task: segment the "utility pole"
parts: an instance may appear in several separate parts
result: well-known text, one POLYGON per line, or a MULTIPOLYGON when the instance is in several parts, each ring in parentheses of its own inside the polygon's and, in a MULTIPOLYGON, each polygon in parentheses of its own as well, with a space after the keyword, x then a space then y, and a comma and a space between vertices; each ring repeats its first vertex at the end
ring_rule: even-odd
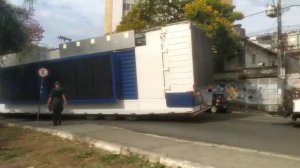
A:
POLYGON ((280 110, 284 110, 283 108, 284 102, 285 90, 286 70, 285 71, 286 66, 285 59, 285 46, 283 37, 282 32, 282 5, 281 0, 277 0, 277 5, 270 5, 268 6, 266 11, 268 16, 272 18, 277 18, 277 25, 278 23, 277 30, 277 47, 278 67, 278 78, 280 82, 279 84, 278 90, 280 98, 280 102, 278 102, 281 106, 282 107, 278 109, 280 110))
POLYGON ((278 75, 281 85, 281 102, 282 106, 284 102, 285 91, 286 69, 285 64, 284 41, 282 33, 282 7, 281 0, 278 0, 276 9, 277 13, 277 19, 278 23, 277 32, 277 40, 278 48, 277 55, 279 60, 278 61, 278 75))

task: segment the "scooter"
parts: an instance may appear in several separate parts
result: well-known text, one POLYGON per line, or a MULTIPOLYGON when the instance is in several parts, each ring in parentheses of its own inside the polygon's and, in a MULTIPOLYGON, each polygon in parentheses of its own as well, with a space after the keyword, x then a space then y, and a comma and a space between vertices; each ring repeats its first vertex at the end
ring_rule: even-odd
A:
POLYGON ((221 113, 219 112, 226 113, 227 111, 227 103, 223 94, 213 94, 213 97, 211 111, 213 113, 221 113))

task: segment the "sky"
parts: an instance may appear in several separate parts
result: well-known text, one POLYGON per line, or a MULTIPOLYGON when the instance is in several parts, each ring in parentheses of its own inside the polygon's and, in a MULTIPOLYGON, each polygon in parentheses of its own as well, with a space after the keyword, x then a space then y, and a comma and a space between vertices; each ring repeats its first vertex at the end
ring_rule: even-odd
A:
MULTIPOLYGON (((63 43, 63 41, 60 41, 57 37, 61 35, 70 38, 74 41, 98 36, 102 36, 104 31, 104 0, 38 0, 34 3, 35 13, 35 18, 41 25, 45 31, 43 35, 44 37, 40 44, 40 45, 45 46, 52 48, 58 48, 58 44, 63 43)), ((19 6, 23 5, 23 0, 8 0, 12 3, 19 6)))
MULTIPOLYGON (((42 40, 40 45, 46 46, 52 48, 57 48, 59 44, 64 42, 58 40, 57 36, 62 35, 72 39, 74 41, 103 35, 104 29, 104 0, 36 0, 34 6, 35 10, 35 17, 43 27, 45 31, 44 34, 44 39, 42 40)), ((267 5, 273 3, 273 0, 233 0, 233 2, 236 7, 236 11, 242 12, 246 17, 242 20, 235 23, 243 25, 241 26, 245 29, 248 36, 256 35, 272 31, 276 31, 277 23, 276 19, 267 17, 264 12, 262 13, 247 17, 249 15, 266 10, 267 5)), ((295 5, 299 5, 291 8, 283 14, 283 29, 300 29, 300 19, 296 18, 300 16, 300 1, 300 0, 282 0, 282 6, 295 5)), ((23 0, 8 0, 15 5, 23 5, 23 0)), ((278 0, 274 0, 276 4, 278 0)))
MULTIPOLYGON (((258 35, 271 32, 277 31, 277 19, 275 18, 270 18, 266 16, 265 12, 259 14, 254 14, 262 11, 265 11, 267 5, 269 4, 273 4, 273 0, 233 0, 235 6, 236 6, 235 10, 243 13, 245 17, 243 20, 236 22, 236 24, 242 24, 242 28, 246 29, 246 34, 249 36, 258 35), (256 15, 250 16, 252 14, 256 15)), ((289 8, 289 10, 283 12, 282 21, 283 30, 285 30, 300 29, 300 19, 298 19, 300 15, 300 5, 300 0, 281 0, 282 2, 282 7, 286 7, 292 5, 299 5, 299 6, 294 6, 289 8)), ((277 0, 274 0, 275 3, 277 3, 277 0)))

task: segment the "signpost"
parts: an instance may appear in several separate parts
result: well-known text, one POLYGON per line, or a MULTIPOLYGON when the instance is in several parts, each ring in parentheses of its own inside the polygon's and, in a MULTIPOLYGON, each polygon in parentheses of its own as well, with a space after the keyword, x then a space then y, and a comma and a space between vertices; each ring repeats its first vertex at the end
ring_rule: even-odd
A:
POLYGON ((37 116, 37 120, 38 122, 39 118, 41 107, 41 99, 43 91, 43 88, 44 78, 48 76, 48 70, 45 68, 41 68, 38 70, 38 74, 41 79, 40 90, 39 95, 40 93, 39 98, 39 104, 37 116))

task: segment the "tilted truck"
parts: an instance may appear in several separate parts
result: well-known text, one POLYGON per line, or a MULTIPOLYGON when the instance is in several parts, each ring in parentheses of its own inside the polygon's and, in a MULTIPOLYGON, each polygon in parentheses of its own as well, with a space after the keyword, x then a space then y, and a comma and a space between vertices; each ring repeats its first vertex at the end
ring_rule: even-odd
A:
POLYGON ((60 58, 33 62, 24 64, 2 67, 0 71, 1 84, 0 89, 1 113, 36 113, 39 100, 43 103, 40 113, 49 113, 45 104, 50 90, 55 81, 60 81, 68 100, 68 104, 65 109, 64 114, 98 114, 135 116, 149 114, 198 114, 210 108, 211 99, 209 86, 213 79, 213 59, 210 41, 205 36, 202 31, 190 22, 186 21, 152 29, 141 33, 130 31, 112 34, 100 37, 67 43, 59 45, 60 58), (37 74, 39 68, 46 68, 50 74, 42 80, 37 74), (39 89, 42 84, 43 88, 41 94, 39 89))
POLYGON ((300 99, 298 98, 296 99, 294 99, 293 102, 293 111, 291 115, 292 115, 292 120, 295 121, 299 118, 300 118, 300 99))

